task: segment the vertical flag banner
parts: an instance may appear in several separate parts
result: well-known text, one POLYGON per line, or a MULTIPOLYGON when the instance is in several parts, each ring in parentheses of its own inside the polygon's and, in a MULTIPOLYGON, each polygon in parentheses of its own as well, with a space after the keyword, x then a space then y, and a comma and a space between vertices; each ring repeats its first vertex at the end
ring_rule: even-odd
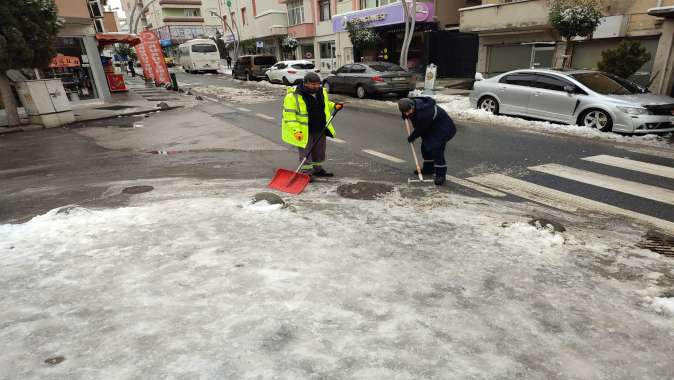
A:
POLYGON ((170 78, 168 69, 164 60, 164 56, 161 47, 160 42, 154 33, 149 31, 144 31, 139 34, 140 40, 141 38, 144 53, 148 59, 148 63, 153 73, 152 77, 157 84, 166 84, 170 83, 170 78))

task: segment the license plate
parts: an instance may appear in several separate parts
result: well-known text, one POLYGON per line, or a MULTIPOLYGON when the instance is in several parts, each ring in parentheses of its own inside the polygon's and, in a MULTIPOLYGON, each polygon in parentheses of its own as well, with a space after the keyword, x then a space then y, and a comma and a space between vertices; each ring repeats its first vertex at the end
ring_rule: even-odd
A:
POLYGON ((407 78, 401 77, 397 77, 399 78, 393 78, 394 81, 407 81, 407 78))

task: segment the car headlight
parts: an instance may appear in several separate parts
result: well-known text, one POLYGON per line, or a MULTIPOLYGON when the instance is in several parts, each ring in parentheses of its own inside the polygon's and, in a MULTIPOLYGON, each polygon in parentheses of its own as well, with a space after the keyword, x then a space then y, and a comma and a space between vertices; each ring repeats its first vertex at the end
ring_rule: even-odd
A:
POLYGON ((647 115, 651 113, 647 110, 647 109, 639 107, 625 107, 617 106, 616 108, 622 112, 627 114, 634 115, 647 115))

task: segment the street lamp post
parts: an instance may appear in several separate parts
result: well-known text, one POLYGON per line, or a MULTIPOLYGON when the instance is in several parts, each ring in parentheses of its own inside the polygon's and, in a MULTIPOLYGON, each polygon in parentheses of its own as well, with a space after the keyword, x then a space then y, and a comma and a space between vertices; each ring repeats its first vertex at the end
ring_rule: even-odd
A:
MULTIPOLYGON (((218 4, 220 11, 220 15, 218 15, 214 12, 210 10, 210 14, 213 15, 219 16, 223 24, 223 30, 226 34, 228 28, 231 34, 234 39, 235 45, 234 59, 238 61, 239 37, 238 27, 234 18, 231 21, 231 23, 234 28, 230 27, 225 20, 225 18, 222 14, 221 5, 219 0, 218 4), (234 33, 236 28, 236 34, 234 33)), ((227 0, 228 9, 231 15, 231 0, 227 0)))

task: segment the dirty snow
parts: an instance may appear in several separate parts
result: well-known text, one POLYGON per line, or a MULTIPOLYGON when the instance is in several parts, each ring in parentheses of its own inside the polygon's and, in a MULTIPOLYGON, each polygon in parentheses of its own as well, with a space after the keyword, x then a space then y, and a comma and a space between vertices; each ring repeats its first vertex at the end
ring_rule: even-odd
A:
POLYGON ((238 87, 233 87, 209 85, 210 86, 197 86, 191 89, 192 91, 203 95, 210 95, 215 96, 220 100, 242 104, 254 104, 278 100, 285 93, 285 89, 280 90, 277 94, 270 93, 264 86, 259 86, 258 88, 238 87))
POLYGON ((402 188, 378 201, 346 200, 336 195, 337 184, 313 184, 301 197, 287 197, 289 208, 248 201, 266 185, 261 181, 195 181, 173 180, 114 182, 104 196, 117 196, 126 185, 153 185, 156 191, 132 196, 128 206, 114 209, 71 207, 51 211, 22 224, 0 226, 0 346, 0 379, 131 379, 142 378, 259 379, 280 378, 383 379, 512 378, 549 379, 600 379, 669 378, 674 371, 674 318, 643 304, 643 288, 656 296, 672 290, 674 282, 671 260, 634 246, 642 232, 637 226, 616 223, 608 230, 580 216, 558 216, 568 231, 561 235, 527 225, 530 214, 540 212, 521 204, 500 203, 437 192, 433 189, 402 188), (49 365, 44 360, 63 355, 64 362, 49 365))
MULTIPOLYGON (((663 138, 653 134, 640 136, 628 136, 616 133, 604 132, 595 129, 582 126, 572 125, 557 124, 544 121, 536 121, 515 117, 500 115, 496 115, 471 107, 467 96, 437 94, 432 96, 438 103, 445 110, 454 118, 458 120, 467 121, 496 126, 504 126, 548 132, 579 136, 590 138, 608 140, 624 143, 635 143, 659 147, 666 147, 671 148, 672 144, 667 142, 663 138)), ((421 90, 415 90, 410 96, 422 96, 421 90)))

